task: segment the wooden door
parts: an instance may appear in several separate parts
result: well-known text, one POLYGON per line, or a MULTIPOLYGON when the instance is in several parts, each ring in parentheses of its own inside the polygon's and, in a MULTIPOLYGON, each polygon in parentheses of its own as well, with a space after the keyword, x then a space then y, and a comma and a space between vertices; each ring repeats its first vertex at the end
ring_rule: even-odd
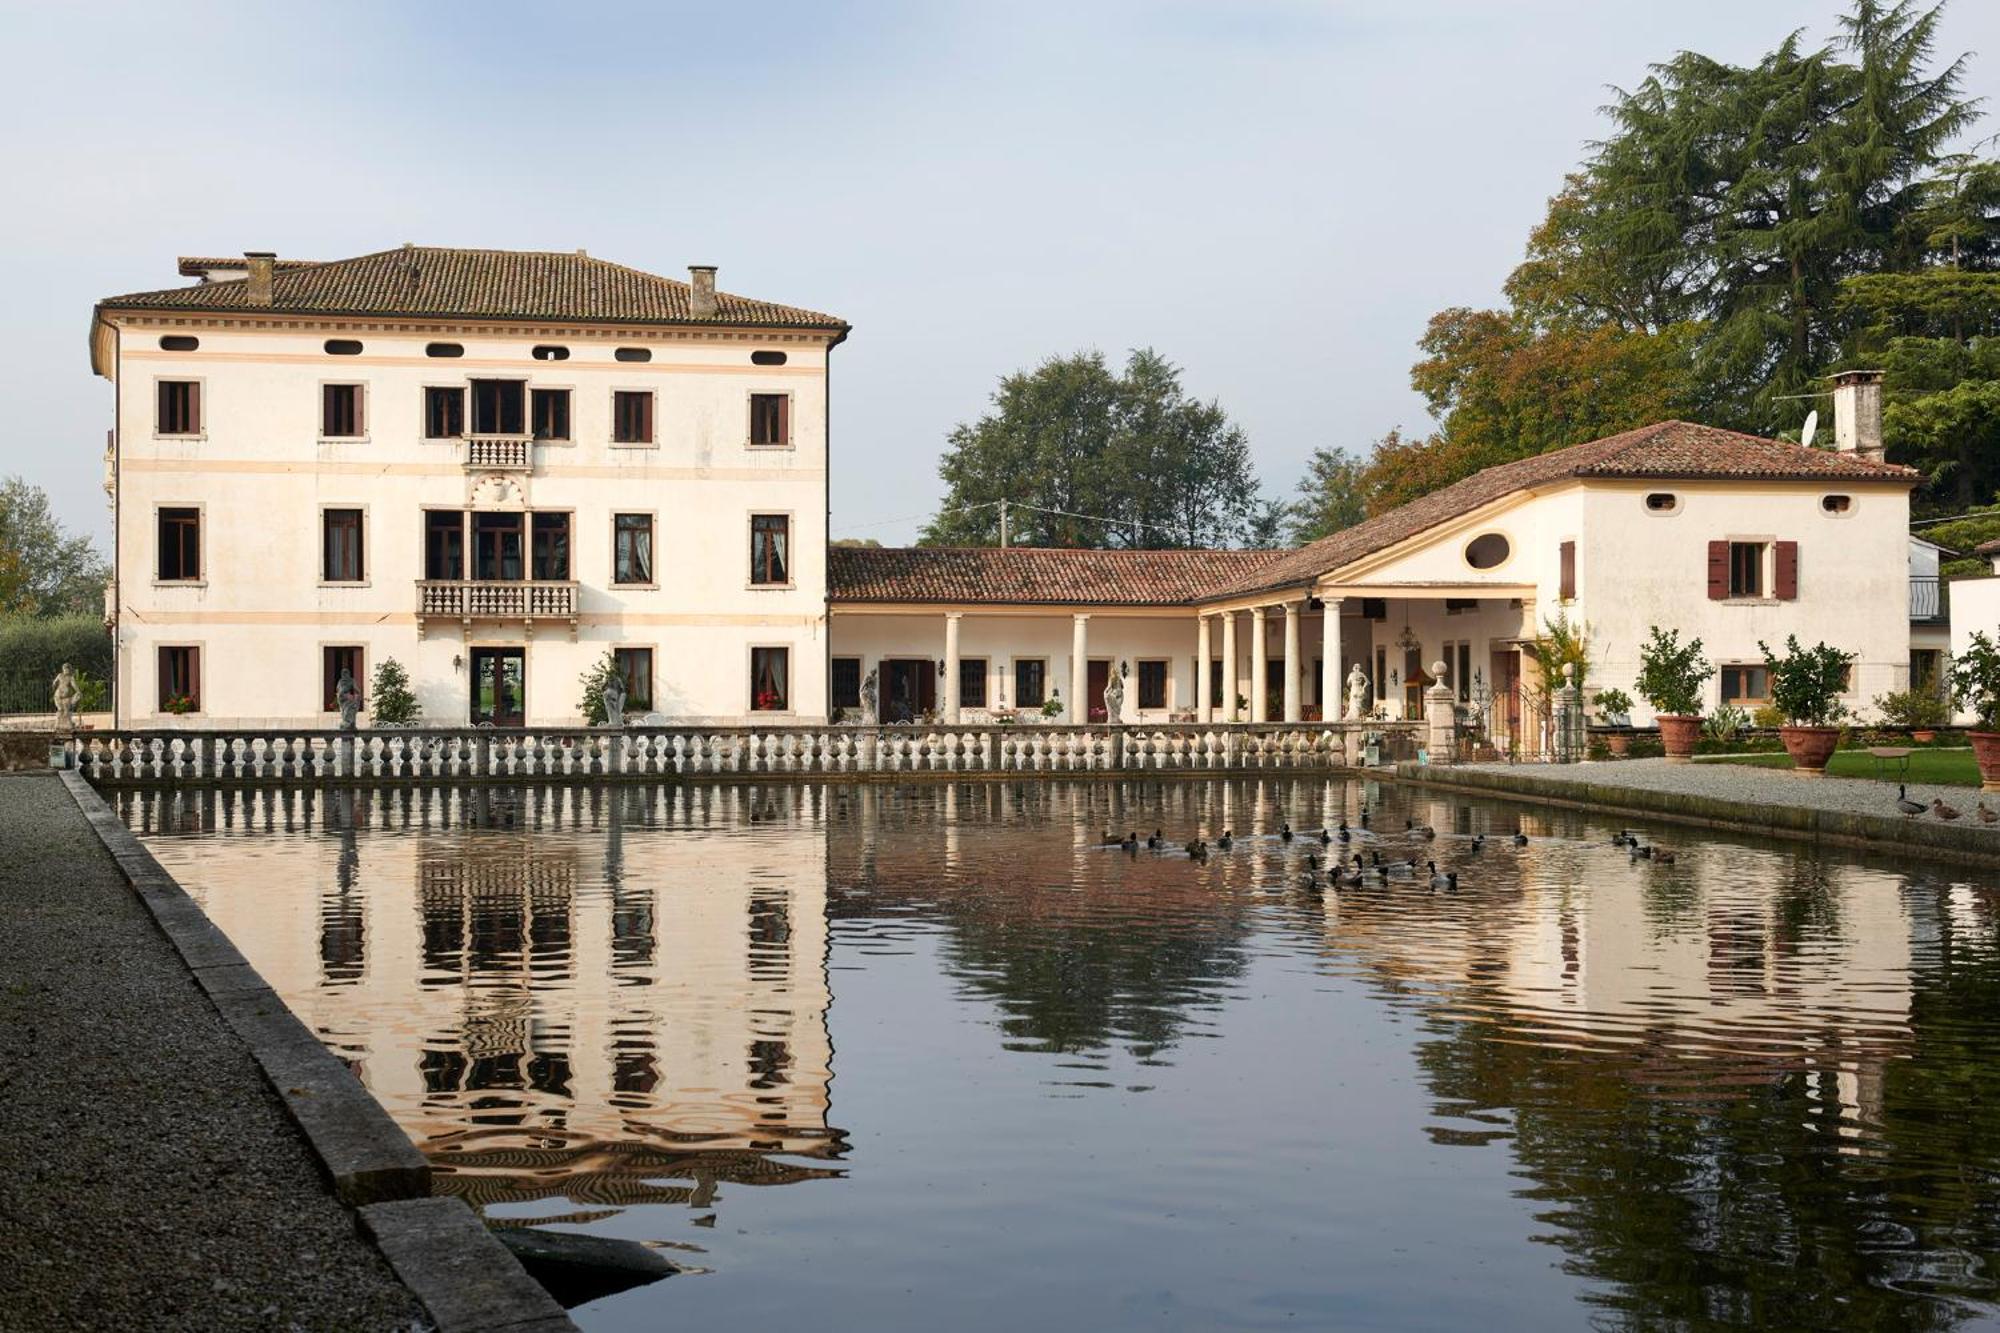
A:
POLYGON ((1109 684, 1110 662, 1104 659, 1088 661, 1086 691, 1089 707, 1085 716, 1090 723, 1101 723, 1107 720, 1104 693, 1109 684))

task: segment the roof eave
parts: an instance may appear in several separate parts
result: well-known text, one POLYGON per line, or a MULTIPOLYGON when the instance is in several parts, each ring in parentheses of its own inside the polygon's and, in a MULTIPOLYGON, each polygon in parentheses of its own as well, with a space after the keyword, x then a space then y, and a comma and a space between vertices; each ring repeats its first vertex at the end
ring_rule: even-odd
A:
POLYGON ((109 298, 98 303, 96 310, 100 320, 106 312, 148 315, 207 315, 221 317, 266 316, 299 319, 396 320, 426 320, 461 323, 536 323, 556 325, 586 324, 654 328, 675 328, 810 331, 838 334, 836 341, 844 340, 853 328, 848 322, 709 320, 677 319, 621 319, 598 316, 541 314, 477 314, 430 311, 387 311, 351 309, 293 309, 277 306, 236 306, 119 304, 120 298, 109 298))

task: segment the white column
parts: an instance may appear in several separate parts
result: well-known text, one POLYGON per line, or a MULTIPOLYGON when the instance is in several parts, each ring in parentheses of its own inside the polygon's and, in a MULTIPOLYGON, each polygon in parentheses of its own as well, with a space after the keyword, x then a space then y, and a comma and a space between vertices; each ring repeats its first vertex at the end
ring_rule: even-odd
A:
POLYGON ((1253 607, 1251 611, 1250 720, 1256 723, 1268 722, 1268 664, 1265 607, 1253 607))
POLYGON ((1206 614, 1198 614, 1198 637, 1195 679, 1196 701, 1196 715, 1200 723, 1206 725, 1213 721, 1211 664, 1212 656, 1210 617, 1206 614))
POLYGON ((1222 623, 1222 691, 1223 695, 1222 720, 1226 722, 1237 722, 1239 718, 1236 702, 1238 693, 1237 682, 1238 665, 1236 639, 1236 611, 1223 612, 1222 623))
POLYGON ((1299 603, 1289 601, 1283 604, 1284 620, 1283 659, 1285 676, 1283 691, 1283 720, 1288 723, 1298 723, 1301 719, 1299 603))
POLYGON ((945 678, 943 683, 942 712, 945 723, 955 725, 961 721, 960 679, 960 621, 963 613, 952 612, 945 615, 945 678))
POLYGON ((1069 720, 1080 726, 1088 721, 1089 704, 1085 697, 1088 686, 1087 630, 1088 614, 1076 614, 1073 618, 1073 635, 1071 669, 1071 690, 1069 702, 1069 720))
POLYGON ((1340 599, 1324 599, 1323 606, 1321 698, 1322 718, 1326 721, 1338 720, 1344 716, 1345 701, 1344 666, 1341 659, 1340 615, 1342 603, 1340 599))

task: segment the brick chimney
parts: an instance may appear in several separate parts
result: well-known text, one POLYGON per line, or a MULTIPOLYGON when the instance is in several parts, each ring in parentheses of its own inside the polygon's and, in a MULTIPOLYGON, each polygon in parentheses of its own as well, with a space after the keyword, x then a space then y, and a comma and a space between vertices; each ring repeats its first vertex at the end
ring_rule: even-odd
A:
POLYGON ((1832 377, 1834 384, 1834 438, 1836 450, 1873 461, 1884 461, 1885 451, 1882 430, 1882 388, 1883 372, 1875 370, 1844 371, 1832 377))
POLYGON ((247 277, 246 286, 246 303, 251 306, 268 307, 272 304, 272 281, 276 253, 263 251, 245 251, 247 277))
POLYGON ((713 318, 717 311, 715 288, 716 267, 712 265, 691 265, 689 269, 691 281, 691 313, 694 318, 713 318))

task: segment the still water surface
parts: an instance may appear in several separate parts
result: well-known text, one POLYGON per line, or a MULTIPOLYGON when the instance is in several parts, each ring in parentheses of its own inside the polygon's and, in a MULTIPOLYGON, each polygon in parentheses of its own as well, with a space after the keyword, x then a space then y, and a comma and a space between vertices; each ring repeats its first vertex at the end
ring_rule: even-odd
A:
POLYGON ((584 1327, 1159 1328, 1970 1327, 2000 1313, 2000 898, 1964 874, 1648 829, 1676 860, 1633 860, 1601 820, 1342 782, 1260 782, 126 793, 121 813, 288 1001, 354 1069, 439 1166, 438 1184, 500 1218, 649 1241, 695 1271, 576 1310, 584 1327), (1354 849, 1457 870, 1457 890, 1432 890, 1426 872, 1348 887, 1301 881, 1318 839, 1281 840, 1274 830, 1357 823, 1354 849), (1106 831, 1161 828, 1175 851, 1100 847, 1106 831), (1200 866, 1178 844, 1227 827, 1238 841, 1200 866))

